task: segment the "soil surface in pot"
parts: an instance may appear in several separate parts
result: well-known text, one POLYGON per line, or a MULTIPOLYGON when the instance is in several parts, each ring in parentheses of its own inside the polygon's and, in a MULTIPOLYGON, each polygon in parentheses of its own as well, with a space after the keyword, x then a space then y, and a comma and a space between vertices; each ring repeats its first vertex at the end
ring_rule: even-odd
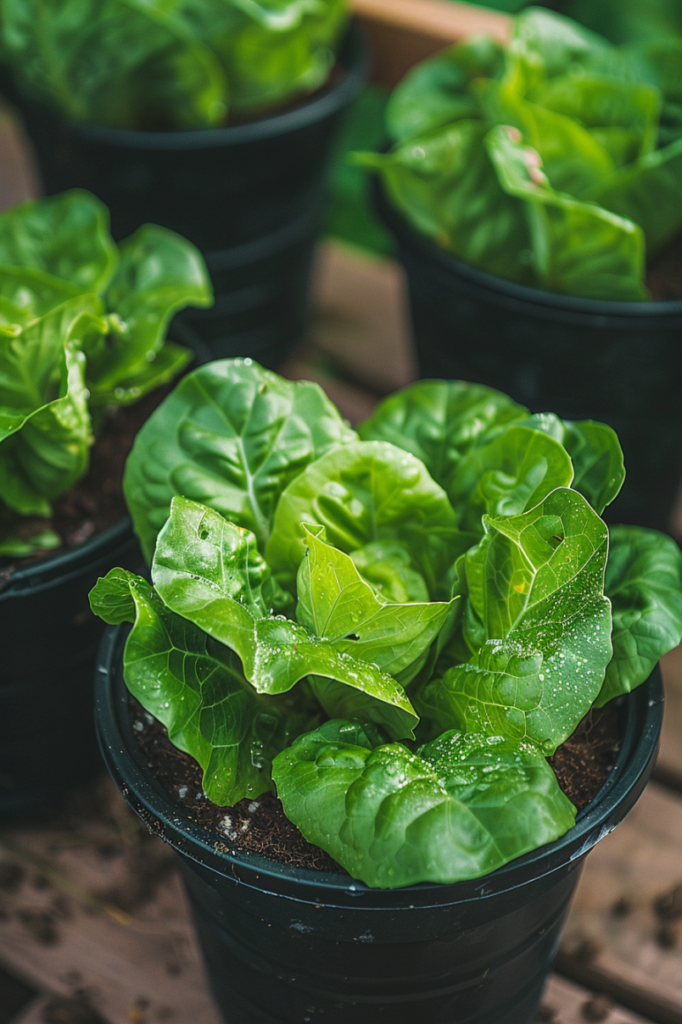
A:
MULTIPOLYGON (((90 464, 87 474, 67 491, 53 502, 53 515, 49 518, 28 517, 20 521, 16 531, 22 539, 29 539, 46 529, 52 529, 61 537, 63 547, 70 548, 82 543, 95 534, 117 523, 127 515, 122 486, 124 465, 136 435, 142 425, 171 389, 171 384, 157 389, 132 406, 117 408, 111 411, 97 435, 90 452, 90 464)), ((21 567, 60 549, 51 549, 26 558, 0 558, 0 571, 4 576, 15 567, 21 567)))
MULTIPOLYGON (((202 772, 196 761, 169 742, 165 727, 130 696, 129 702, 132 727, 150 768, 174 801, 183 807, 208 832, 210 845, 229 853, 239 851, 256 853, 276 862, 306 869, 347 874, 326 852, 307 842, 297 827, 288 820, 275 793, 266 793, 253 800, 244 799, 233 807, 218 807, 205 797, 202 787, 202 772)), ((613 702, 600 709, 590 711, 571 736, 549 760, 562 789, 579 811, 591 802, 605 782, 615 762, 620 743, 618 710, 613 702)))

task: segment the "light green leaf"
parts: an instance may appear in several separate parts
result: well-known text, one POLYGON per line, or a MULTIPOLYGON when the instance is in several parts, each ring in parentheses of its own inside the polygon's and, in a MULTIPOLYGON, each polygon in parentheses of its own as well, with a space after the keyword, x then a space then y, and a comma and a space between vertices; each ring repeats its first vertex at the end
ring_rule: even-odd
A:
POLYGON ((488 444, 482 443, 472 448, 460 462, 449 489, 449 496, 455 509, 460 513, 460 529, 483 534, 482 516, 514 516, 536 506, 552 491, 559 487, 568 487, 573 480, 574 472, 570 457, 561 445, 549 436, 521 425, 512 424, 488 444))
POLYGON ((141 389, 134 397, 140 397, 143 382, 152 379, 143 389, 148 390, 165 379, 170 379, 192 356, 186 349, 182 358, 178 345, 166 352, 164 346, 167 328, 174 313, 187 306, 202 307, 211 306, 213 299, 212 286, 201 254, 193 245, 173 232, 154 225, 144 225, 121 245, 118 269, 106 292, 105 300, 108 310, 116 314, 109 337, 95 349, 88 352, 88 384, 94 404, 120 403, 120 391, 127 392, 135 385, 141 389), (158 369, 155 365, 160 359, 162 364, 158 369), (137 385, 128 382, 137 378, 137 385))
MULTIPOLYGON (((102 293, 115 271, 118 261, 118 253, 109 233, 109 215, 106 206, 90 193, 77 188, 54 196, 26 200, 12 207, 0 215, 0 263, 30 268, 67 283, 77 289, 70 294, 89 292, 102 293)), ((44 279, 45 286, 58 290, 56 282, 44 279)), ((43 305, 38 312, 47 312, 43 305)), ((63 302, 66 295, 57 300, 63 302)))
POLYGON ((254 535, 226 521, 220 514, 189 500, 175 497, 172 502, 170 519, 159 535, 151 570, 156 590, 168 608, 192 622, 236 653, 241 659, 245 676, 258 693, 279 694, 287 692, 309 674, 329 678, 359 693, 369 717, 386 727, 392 737, 411 736, 417 718, 401 686, 375 663, 349 655, 344 646, 312 632, 282 616, 268 616, 266 611, 271 584, 269 568, 258 552, 254 535))
POLYGON ((409 554, 412 567, 423 575, 432 598, 446 597, 444 579, 462 544, 454 513, 445 493, 432 479, 421 462, 410 454, 384 442, 357 442, 337 448, 313 462, 283 492, 276 510, 273 529, 265 551, 267 561, 284 586, 292 587, 306 546, 306 536, 302 524, 324 526, 328 543, 350 555, 374 540, 398 541, 409 554))
POLYGON ((359 722, 334 720, 299 738, 273 762, 273 777, 287 816, 298 826, 308 840, 328 851, 351 875, 374 887, 391 888, 423 882, 450 883, 487 874, 518 856, 564 834, 574 823, 574 809, 560 789, 550 766, 536 748, 498 737, 447 733, 414 754, 399 744, 375 746, 359 722))
MULTIPOLYGON (((289 701, 257 694, 245 680, 237 657, 223 645, 214 642, 200 629, 167 609, 148 582, 130 572, 126 577, 134 613, 134 625, 125 645, 124 676, 128 689, 144 708, 166 726, 170 742, 196 759, 203 770, 203 786, 208 798, 218 805, 230 805, 247 796, 254 798, 271 788, 269 765, 273 756, 288 745, 297 733, 311 727, 316 719, 289 701)), ((103 611, 116 621, 124 620, 131 611, 123 596, 124 579, 117 569, 98 583, 92 602, 95 613, 103 611)))
POLYGON ((524 201, 532 238, 533 263, 539 286, 549 290, 587 297, 631 301, 648 297, 643 285, 644 255, 644 236, 639 226, 592 203, 579 201, 552 189, 542 171, 539 155, 523 146, 514 129, 498 126, 489 131, 486 142, 490 156, 496 168, 501 186, 508 194, 524 201))
POLYGON ((599 693, 612 652, 610 603, 604 596, 604 577, 608 540, 607 528, 579 493, 564 488, 555 491, 534 509, 519 516, 486 520, 487 536, 464 557, 471 614, 478 624, 475 633, 469 629, 468 641, 476 650, 468 662, 449 669, 442 680, 434 680, 424 691, 416 710, 438 723, 439 729, 453 728, 532 741, 549 756, 573 731, 599 693))
POLYGON ((219 360, 189 373, 142 427, 127 462, 124 480, 124 493, 146 558, 151 560, 157 533, 168 517, 172 497, 180 494, 213 508, 238 525, 253 531, 262 548, 270 534, 275 508, 283 489, 312 461, 337 446, 353 441, 356 436, 316 384, 288 382, 248 359, 219 360))
POLYGON ((682 640, 682 553, 673 539, 656 531, 634 526, 613 526, 610 531, 610 547, 606 573, 606 593, 611 601, 613 618, 613 657, 608 666, 603 686, 595 702, 598 708, 620 694, 629 692, 646 680, 661 657, 682 640))
POLYGON ((449 494, 454 475, 461 460, 490 430, 524 418, 528 415, 528 410, 497 390, 485 386, 461 381, 423 380, 410 385, 383 400, 371 416, 357 430, 363 441, 377 440, 389 442, 410 452, 422 461, 435 481, 449 494))
POLYGON ((297 583, 298 604, 296 613, 298 621, 312 633, 330 640, 338 650, 363 661, 373 663, 383 671, 397 677, 406 672, 400 679, 403 684, 409 681, 409 670, 437 635, 448 613, 450 603, 386 603, 378 599, 371 588, 362 578, 350 556, 325 543, 318 532, 305 527, 306 553, 298 570, 297 583))

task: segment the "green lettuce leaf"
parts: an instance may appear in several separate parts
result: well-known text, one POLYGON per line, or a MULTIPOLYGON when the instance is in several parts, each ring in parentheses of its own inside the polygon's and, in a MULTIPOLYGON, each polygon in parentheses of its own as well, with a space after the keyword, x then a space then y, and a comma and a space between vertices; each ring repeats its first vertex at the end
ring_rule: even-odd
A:
POLYGON ((379 172, 389 199, 415 228, 464 261, 491 273, 528 283, 533 281, 530 233, 522 202, 508 195, 501 186, 485 147, 485 139, 490 126, 482 120, 463 119, 401 145, 388 154, 366 153, 356 154, 355 159, 361 165, 379 172))
POLYGON ((449 489, 449 497, 460 517, 459 524, 462 530, 483 534, 482 516, 514 516, 536 506, 552 491, 559 487, 568 487, 573 480, 574 472, 570 457, 561 444, 546 434, 521 425, 512 424, 488 444, 481 443, 471 449, 460 462, 449 489))
POLYGON ((16 266, 8 264, 0 264, 0 318, 6 323, 26 324, 32 320, 43 315, 72 298, 82 294, 82 290, 79 286, 63 280, 34 267, 16 266))
POLYGON ((49 516, 50 502, 85 473, 92 436, 84 373, 83 338, 106 328, 102 319, 94 315, 98 304, 97 296, 85 296, 70 301, 29 324, 0 346, 0 492, 3 501, 10 509, 23 515, 49 516))
POLYGON ((405 683, 409 681, 411 669, 439 632, 449 611, 449 602, 435 603, 386 603, 378 599, 372 589, 362 578, 351 557, 324 542, 321 536, 322 529, 306 529, 306 554, 299 568, 297 579, 298 604, 296 614, 298 621, 312 633, 330 640, 337 650, 371 663, 405 683))
POLYGON ((172 497, 180 494, 214 508, 234 523, 255 533, 262 550, 270 534, 275 509, 282 491, 311 462, 332 449, 356 438, 317 384, 288 382, 248 359, 218 360, 187 375, 141 428, 127 462, 124 479, 124 492, 145 557, 150 562, 157 534, 168 517, 172 497))
MULTIPOLYGON (((283 694, 310 674, 332 680, 353 691, 345 701, 359 699, 366 714, 396 738, 411 736, 417 717, 401 686, 376 663, 376 652, 370 642, 357 658, 348 653, 348 643, 337 643, 281 616, 268 615, 266 610, 272 585, 269 569, 258 551, 253 533, 227 522, 220 514, 189 500, 176 497, 172 501, 170 518, 158 538, 151 574, 157 591, 165 605, 235 652, 241 660, 245 677, 259 693, 283 694)), ((401 653, 406 663, 405 648, 385 653, 397 663, 401 653)), ((401 622, 394 618, 393 635, 397 647, 401 622)), ((424 647, 435 632, 425 624, 424 647)))
POLYGON ((462 118, 481 117, 480 105, 476 96, 468 87, 477 77, 498 78, 503 71, 503 50, 499 43, 487 35, 475 35, 470 38, 449 47, 410 70, 391 93, 386 110, 386 127, 391 138, 397 142, 406 142, 462 118))
POLYGON ((614 697, 631 691, 646 680, 661 657, 682 640, 682 553, 673 539, 657 531, 634 526, 615 526, 610 528, 610 548, 606 571, 606 593, 612 604, 613 626, 613 657, 608 666, 603 686, 595 702, 596 707, 602 706, 614 697))
POLYGON ((299 827, 307 839, 326 850, 355 877, 374 887, 393 888, 425 881, 450 883, 487 874, 518 856, 564 834, 575 822, 574 808, 560 790, 554 774, 541 753, 530 744, 497 737, 447 733, 414 754, 399 744, 375 746, 360 722, 333 720, 300 737, 273 762, 273 777, 287 816, 299 827))
POLYGON ((644 236, 639 226, 592 203, 579 201, 566 194, 553 191, 542 171, 540 155, 524 146, 515 129, 497 126, 485 137, 488 151, 497 171, 501 187, 510 195, 523 200, 532 236, 533 263, 539 286, 550 290, 592 298, 604 298, 632 301, 648 298, 642 282, 644 265, 644 236))
POLYGON ((487 535, 464 558, 470 617, 475 621, 466 638, 475 652, 468 662, 455 666, 426 686, 416 704, 418 711, 438 724, 433 729, 453 728, 532 741, 548 756, 572 733, 599 693, 612 652, 610 603, 604 595, 604 575, 608 543, 608 529, 579 493, 560 487, 534 509, 519 516, 485 520, 487 535))
POLYGON ((303 524, 324 526, 328 543, 349 555, 376 540, 398 541, 409 554, 411 566, 423 576, 433 600, 449 596, 443 583, 447 572, 462 548, 462 537, 456 526, 456 517, 444 491, 434 482, 421 462, 410 454, 387 442, 355 442, 336 448, 309 465, 282 493, 275 514, 273 529, 265 550, 266 559, 283 586, 293 588, 298 568, 305 552, 306 536, 303 524))
POLYGON ((187 306, 208 307, 214 302, 212 288, 203 260, 195 247, 175 233, 154 225, 145 225, 121 244, 118 268, 107 289, 104 300, 108 309, 116 313, 110 334, 97 349, 88 351, 88 384, 93 405, 117 403, 121 398, 119 391, 125 381, 127 391, 137 383, 139 390, 136 396, 173 377, 191 358, 191 352, 178 346, 164 346, 167 328, 174 313, 187 306))
POLYGON ((664 148, 648 153, 629 166, 622 168, 594 187, 589 194, 589 198, 621 217, 636 222, 644 231, 649 259, 662 251, 679 233, 682 228, 682 211, 677 201, 682 187, 682 138, 664 148))
MULTIPOLYGON (((43 279, 45 286, 51 285, 59 294, 60 288, 53 278, 58 278, 72 288, 71 294, 104 291, 118 265, 118 252, 109 232, 109 214, 106 206, 90 193, 78 188, 54 196, 25 200, 0 214, 0 263, 29 268, 51 276, 43 279)), ((57 294, 55 305, 69 296, 57 294)), ((48 312, 43 303, 40 312, 48 312)))
POLYGON ((170 741, 197 760, 203 771, 203 787, 208 798, 218 805, 232 805, 244 797, 256 797, 271 788, 270 765, 273 757, 297 735, 315 724, 315 717, 289 700, 257 694, 244 678, 238 658, 224 646, 211 640, 203 631, 169 610, 146 580, 122 569, 115 569, 97 583, 90 596, 92 610, 109 622, 134 621, 124 652, 124 676, 128 689, 146 710, 166 726, 170 741))
POLYGON ((410 452, 422 461, 435 481, 449 494, 455 472, 462 458, 494 428, 524 419, 528 414, 528 410, 497 390, 481 385, 459 381, 423 380, 410 385, 383 400, 371 416, 357 430, 362 441, 387 441, 410 452))

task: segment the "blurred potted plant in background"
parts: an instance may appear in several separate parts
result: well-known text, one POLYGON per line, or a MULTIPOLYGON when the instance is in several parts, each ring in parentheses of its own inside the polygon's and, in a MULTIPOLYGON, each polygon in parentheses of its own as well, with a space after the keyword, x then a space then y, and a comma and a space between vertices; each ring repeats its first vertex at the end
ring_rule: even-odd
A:
POLYGON ((513 35, 505 47, 486 37, 473 38, 446 50, 414 69, 393 92, 387 108, 387 127, 394 144, 389 153, 360 154, 357 159, 381 175, 381 213, 394 234, 408 277, 418 358, 424 376, 460 376, 501 387, 536 411, 549 407, 568 417, 594 416, 611 423, 621 438, 630 475, 612 514, 623 520, 666 528, 682 475, 682 428, 676 386, 682 364, 677 341, 682 322, 682 280, 677 239, 682 226, 678 194, 682 179, 682 120, 679 114, 682 44, 677 38, 619 48, 567 19, 543 9, 531 8, 515 18, 513 35))
POLYGON ((324 171, 340 118, 366 78, 367 54, 356 27, 349 29, 347 0, 178 0, 171 4, 118 1, 38 6, 31 0, 0 2, 0 54, 9 79, 8 92, 21 111, 48 194, 76 186, 91 190, 110 207, 114 238, 123 238, 147 221, 176 230, 200 248, 210 270, 217 299, 213 310, 180 318, 174 330, 182 341, 200 335, 212 354, 253 354, 267 362, 280 362, 301 335, 305 324, 310 262, 325 207, 324 171))
POLYGON ((95 764, 91 692, 94 659, 101 628, 88 611, 87 594, 98 574, 114 563, 136 565, 139 555, 121 495, 122 466, 136 431, 158 398, 153 392, 176 377, 192 358, 191 351, 166 341, 167 325, 175 312, 189 305, 208 307, 212 299, 210 282, 201 256, 192 244, 165 228, 146 224, 117 247, 109 233, 107 209, 92 195, 78 191, 22 203, 0 215, 0 629, 4 643, 0 675, 0 818, 53 800, 95 764))

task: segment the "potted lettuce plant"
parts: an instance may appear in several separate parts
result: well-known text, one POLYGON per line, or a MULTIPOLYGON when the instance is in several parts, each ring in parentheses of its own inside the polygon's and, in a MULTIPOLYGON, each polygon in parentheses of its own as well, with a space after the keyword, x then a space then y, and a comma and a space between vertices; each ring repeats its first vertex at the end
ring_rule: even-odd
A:
POLYGON ((205 256, 218 300, 212 310, 183 317, 186 340, 198 335, 219 355, 253 355, 276 364, 300 338, 306 321, 308 282, 313 247, 324 211, 324 175, 327 158, 343 112, 364 83, 368 58, 357 28, 348 29, 349 9, 346 0, 179 0, 171 4, 118 1, 42 7, 31 0, 0 2, 0 57, 10 78, 12 98, 20 108, 48 194, 77 186, 92 191, 110 207, 114 238, 124 238, 146 221, 161 224, 189 238, 205 256))
POLYGON ((516 17, 510 42, 504 47, 488 38, 473 38, 448 49, 413 69, 393 92, 386 112, 391 151, 358 156, 381 180, 379 207, 396 240, 408 278, 418 359, 424 376, 458 376, 503 388, 535 410, 551 408, 570 418, 595 417, 609 422, 619 433, 630 473, 613 515, 625 521, 666 528, 682 475, 682 429, 673 382, 679 371, 677 338, 682 322, 682 289, 675 247, 682 223, 677 195, 682 179, 682 122, 679 115, 682 45, 675 39, 619 47, 554 12, 532 7, 516 17))
POLYGON ((624 482, 622 451, 609 426, 534 414, 490 387, 426 380, 388 398, 355 435, 315 384, 287 382, 248 360, 216 361, 189 374, 143 425, 127 462, 124 486, 135 527, 151 569, 151 579, 115 567, 90 595, 93 609, 112 626, 102 646, 97 682, 97 719, 103 755, 122 792, 148 824, 178 849, 214 991, 229 1022, 352 1020, 367 1024, 388 1013, 398 1021, 525 1021, 533 1018, 583 856, 622 818, 642 790, 652 768, 663 704, 656 660, 682 636, 682 556, 671 538, 640 527, 607 527, 600 516, 624 482), (619 753, 605 785, 578 817, 547 760, 595 709, 612 704, 619 753), (334 860, 321 871, 243 851, 239 843, 262 796, 274 787, 289 821, 334 860), (185 757, 182 785, 164 788, 155 754, 137 744, 145 716, 165 727, 175 763, 185 757), (198 796, 193 761, 201 767, 201 789, 218 811, 219 828, 209 831, 186 798, 198 796))
POLYGON ((0 817, 54 798, 68 785, 83 777, 85 756, 96 753, 91 721, 90 679, 102 626, 88 613, 87 594, 98 574, 117 563, 136 565, 139 556, 116 476, 116 464, 122 465, 136 425, 153 399, 150 392, 175 378, 193 356, 190 351, 165 340, 171 315, 188 305, 208 306, 212 290, 201 256, 192 244, 166 229, 146 224, 117 247, 109 234, 107 209, 91 194, 74 190, 55 197, 24 202, 0 215, 0 628, 4 641, 0 674, 0 817), (131 408, 146 395, 146 409, 131 408), (88 473, 92 451, 94 471, 88 473))

